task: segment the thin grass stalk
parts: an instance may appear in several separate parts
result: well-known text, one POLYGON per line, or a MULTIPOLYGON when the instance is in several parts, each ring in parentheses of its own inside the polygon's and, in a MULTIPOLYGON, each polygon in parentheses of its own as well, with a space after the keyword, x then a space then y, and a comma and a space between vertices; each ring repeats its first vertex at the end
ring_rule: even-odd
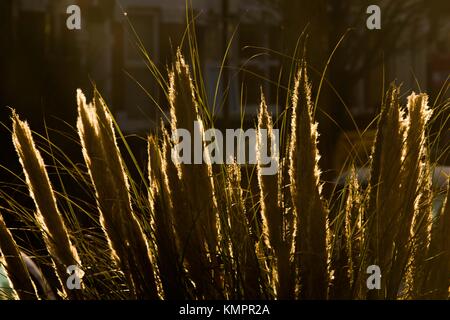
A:
POLYGON ((95 188, 98 208, 100 212, 100 221, 109 243, 113 258, 124 273, 130 290, 135 298, 144 299, 155 299, 159 298, 154 271, 147 242, 140 225, 131 206, 128 181, 121 156, 116 141, 112 120, 103 101, 96 95, 93 104, 87 104, 84 95, 78 90, 78 121, 77 126, 82 146, 83 154, 92 181, 95 188))
MULTIPOLYGON (((290 167, 291 134, 292 130, 291 126, 292 122, 293 99, 286 98, 286 109, 282 119, 281 130, 280 128, 281 136, 280 149, 281 151, 279 167, 280 165, 279 182, 279 201, 283 214, 283 234, 286 243, 291 243, 291 255, 293 255, 295 249, 296 219, 291 190, 290 167)), ((294 65, 292 71, 295 69, 294 65)))
POLYGON ((14 290, 20 300, 34 300, 38 299, 35 287, 31 279, 30 275, 15 241, 11 233, 5 225, 2 214, 0 214, 0 252, 3 257, 5 262, 4 264, 7 275, 11 282, 14 290))
MULTIPOLYGON (((278 180, 279 190, 279 204, 283 217, 282 233, 284 246, 281 255, 286 256, 280 259, 285 261, 289 260, 289 264, 282 264, 286 266, 290 265, 290 271, 286 270, 281 272, 292 275, 288 278, 290 279, 281 279, 280 290, 283 296, 290 298, 295 298, 295 292, 296 280, 292 276, 295 275, 295 246, 296 224, 296 215, 291 192, 290 175, 290 162, 289 158, 290 148, 290 135, 285 133, 283 142, 281 144, 283 153, 280 157, 278 180)), ((290 132, 290 123, 291 115, 289 111, 287 116, 285 132, 290 132)), ((283 274, 282 278, 287 278, 287 276, 283 274)), ((289 110, 292 108, 289 105, 289 110)))
POLYGON ((42 231, 45 244, 54 264, 56 272, 62 284, 63 295, 71 299, 79 299, 81 296, 78 290, 68 290, 65 285, 68 276, 67 269, 70 266, 76 266, 81 269, 81 263, 77 251, 71 242, 61 214, 57 208, 56 199, 42 156, 35 146, 31 131, 27 123, 20 120, 17 115, 13 112, 13 142, 17 153, 25 174, 27 184, 30 194, 34 201, 37 209, 36 214, 36 219, 42 231))
POLYGON ((321 195, 320 172, 318 165, 319 156, 317 146, 317 125, 312 119, 313 106, 311 100, 311 89, 306 72, 306 63, 303 62, 297 74, 293 96, 292 125, 290 159, 291 192, 296 213, 296 254, 298 258, 297 268, 299 273, 300 283, 300 292, 299 297, 303 299, 325 299, 327 295, 328 280, 327 261, 328 257, 327 248, 327 215, 321 195))

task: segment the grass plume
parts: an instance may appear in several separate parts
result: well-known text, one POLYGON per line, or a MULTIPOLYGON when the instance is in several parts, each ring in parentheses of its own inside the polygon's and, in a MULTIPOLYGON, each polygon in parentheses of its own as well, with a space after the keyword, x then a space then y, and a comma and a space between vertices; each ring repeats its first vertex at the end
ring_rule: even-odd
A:
MULTIPOLYGON (((214 115, 210 116, 198 62, 188 63, 178 49, 167 81, 158 73, 170 115, 157 131, 145 138, 147 152, 141 161, 137 160, 98 90, 89 104, 81 91, 77 92, 78 118, 75 136, 86 166, 75 163, 48 139, 48 147, 37 148, 29 126, 13 113, 13 141, 25 175, 22 186, 5 183, 1 185, 2 210, 25 223, 27 232, 43 235, 46 250, 43 258, 39 249, 20 248, 34 254, 32 262, 45 267, 49 254, 60 280, 50 282, 52 291, 64 289, 60 297, 68 299, 260 299, 448 299, 450 266, 450 186, 446 191, 446 199, 441 210, 436 210, 434 202, 445 194, 433 189, 431 177, 435 174, 428 128, 431 120, 431 111, 426 94, 410 94, 406 107, 401 106, 400 88, 392 84, 383 99, 370 160, 365 165, 355 157, 348 160, 353 164, 346 178, 338 177, 333 195, 328 199, 321 189, 323 183, 319 166, 318 133, 314 115, 313 95, 305 61, 301 61, 286 102, 287 110, 276 119, 262 93, 255 129, 256 164, 239 165, 237 159, 226 164, 208 163, 207 154, 191 154, 191 164, 177 162, 177 147, 182 137, 175 134, 179 128, 189 135, 191 151, 196 149, 195 142, 205 140, 205 129, 215 128, 214 115), (86 272, 82 290, 65 290, 66 266, 82 264, 86 272), (366 268, 373 264, 380 265, 382 290, 368 290, 366 268), (88 196, 82 199, 68 194, 63 182, 67 174, 88 196), (30 194, 36 206, 28 208, 15 199, 16 192, 30 194), (279 166, 274 175, 265 175, 266 155, 279 166), (271 148, 278 140, 276 128, 281 130, 280 154, 271 148), (49 178, 55 171, 60 183, 54 190, 49 178), (53 158, 53 166, 45 166, 41 153, 53 158), (128 157, 133 161, 140 179, 128 168, 128 157), (362 173, 370 171, 369 181, 365 181, 362 173), (119 145, 129 151, 123 157, 119 145), (86 227, 79 218, 88 218, 86 227)), ((0 247, 14 288, 21 299, 39 299, 15 239, 19 239, 16 228, 7 228, 0 216, 0 247)), ((202 142, 201 151, 209 148, 202 142)), ((195 53, 195 43, 189 48, 195 53)))
POLYGON ((67 268, 72 265, 81 266, 77 251, 70 241, 66 227, 61 214, 58 209, 55 196, 42 156, 35 146, 31 131, 27 123, 20 120, 14 111, 12 116, 13 124, 13 142, 15 147, 24 171, 29 192, 35 203, 37 209, 36 218, 42 231, 45 242, 49 253, 53 260, 57 274, 61 280, 64 294, 72 298, 77 298, 76 290, 64 290, 67 276, 67 268))
POLYGON ((328 254, 327 249, 327 215, 321 195, 320 172, 318 165, 319 156, 317 146, 317 124, 313 122, 312 113, 313 106, 311 100, 311 86, 308 79, 306 64, 304 61, 297 74, 293 96, 293 104, 291 128, 290 163, 291 192, 296 215, 296 238, 295 249, 300 282, 300 298, 317 299, 325 299, 327 295, 328 280, 327 265, 328 254))
MULTIPOLYGON (((287 237, 285 226, 291 222, 286 221, 281 204, 280 171, 273 175, 266 175, 261 172, 264 165, 261 157, 261 153, 267 153, 275 162, 278 167, 279 155, 274 153, 278 142, 273 132, 273 128, 272 119, 268 112, 267 105, 264 96, 261 94, 261 102, 258 119, 258 138, 257 142, 258 166, 258 177, 261 194, 261 211, 263 219, 264 233, 268 239, 269 245, 272 249, 275 255, 276 275, 278 296, 282 299, 289 299, 294 297, 295 286, 295 282, 292 276, 295 270, 291 254, 295 248, 291 238, 287 237), (265 130, 265 134, 261 133, 265 130)), ((288 228, 293 228, 289 224, 288 228)))
POLYGON ((86 99, 80 90, 77 94, 79 116, 77 125, 83 148, 83 155, 89 171, 95 189, 102 225, 106 234, 115 260, 127 277, 128 284, 136 299, 155 299, 159 297, 154 272, 147 241, 137 218, 131 207, 128 179, 126 175, 122 159, 117 145, 111 117, 101 98, 96 94, 93 103, 86 104, 86 99))

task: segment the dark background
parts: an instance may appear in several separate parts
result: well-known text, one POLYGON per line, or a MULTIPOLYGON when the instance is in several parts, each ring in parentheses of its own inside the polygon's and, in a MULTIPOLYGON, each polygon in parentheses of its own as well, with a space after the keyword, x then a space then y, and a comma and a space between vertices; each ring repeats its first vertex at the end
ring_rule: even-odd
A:
MULTIPOLYGON (((237 128, 240 122, 232 111, 238 109, 239 96, 243 93, 245 102, 250 106, 258 103, 259 87, 263 87, 270 104, 283 108, 286 91, 269 82, 268 78, 287 86, 295 45, 303 29, 309 35, 305 45, 314 91, 318 88, 319 76, 338 41, 346 33, 329 66, 326 78, 334 89, 327 82, 323 86, 317 116, 321 133, 320 146, 325 179, 331 179, 338 169, 335 160, 339 151, 339 138, 343 132, 355 131, 355 123, 362 130, 372 121, 380 105, 383 87, 393 80, 403 84, 403 92, 419 91, 415 77, 422 91, 428 92, 432 104, 450 72, 450 2, 445 0, 366 1, 286 0, 271 1, 267 0, 243 1, 220 0, 207 2, 192 1, 197 21, 197 33, 201 58, 205 66, 205 78, 217 71, 227 44, 236 29, 221 86, 221 113, 217 114, 218 123, 237 128), (368 30, 366 26, 366 7, 371 4, 379 4, 382 15, 382 30, 368 30), (263 59, 244 65, 246 59, 263 51, 263 59), (349 115, 341 101, 346 103, 354 120, 349 115), (244 92, 239 92, 243 81, 244 92)), ((10 128, 10 107, 15 108, 21 117, 29 121, 33 130, 43 133, 44 126, 76 137, 76 132, 67 125, 75 126, 76 116, 75 90, 81 88, 90 95, 92 89, 91 84, 95 82, 119 120, 125 115, 124 128, 127 133, 144 135, 152 130, 161 115, 128 74, 137 78, 167 108, 166 103, 151 77, 138 61, 140 55, 129 52, 134 48, 130 42, 128 21, 122 13, 122 6, 153 58, 164 74, 185 29, 184 0, 160 1, 139 1, 131 6, 125 1, 72 1, 66 5, 64 0, 36 1, 33 8, 18 0, 1 0, 0 5, 0 120, 6 127, 0 127, 0 164, 20 173, 18 160, 15 155, 7 128, 10 128), (68 30, 65 25, 67 16, 65 7, 76 2, 82 9, 82 30, 68 30)), ((51 130, 51 139, 76 161, 82 161, 79 147, 61 134, 51 130)), ((438 150, 444 151, 450 140, 448 126, 442 130, 438 150)), ((145 160, 145 149, 138 139, 130 138, 141 160, 145 160)), ((10 174, 0 169, 0 181, 15 181, 10 174)), ((253 125, 254 119, 250 111, 246 118, 247 125, 253 125)), ((439 102, 449 97, 448 84, 439 102)), ((447 152, 440 160, 441 164, 449 164, 447 152)), ((210 90, 216 85, 212 80, 207 80, 210 90)), ((444 120, 448 117, 448 112, 441 115, 444 120)))

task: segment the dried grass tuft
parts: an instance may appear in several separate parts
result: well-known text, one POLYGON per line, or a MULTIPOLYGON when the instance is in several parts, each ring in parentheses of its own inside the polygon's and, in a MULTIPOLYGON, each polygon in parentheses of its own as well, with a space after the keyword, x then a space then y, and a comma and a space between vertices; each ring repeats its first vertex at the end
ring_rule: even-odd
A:
POLYGON ((321 196, 320 173, 318 165, 319 155, 317 147, 317 124, 313 122, 312 113, 313 106, 311 100, 311 86, 307 77, 306 63, 303 62, 297 74, 293 96, 293 105, 291 129, 290 166, 291 188, 292 197, 296 215, 296 241, 295 245, 297 258, 297 268, 300 280, 300 298, 313 299, 325 299, 327 295, 328 280, 327 263, 328 256, 327 249, 327 213, 321 196))
POLYGON ((80 89, 77 94, 79 115, 77 125, 85 161, 96 192, 98 208, 100 212, 101 224, 107 237, 114 259, 127 278, 128 285, 135 298, 144 299, 155 299, 159 298, 154 271, 146 238, 131 205, 128 179, 116 140, 111 117, 104 103, 96 92, 93 104, 88 104, 80 89))
POLYGON ((64 295, 74 299, 78 298, 76 290, 66 290, 67 268, 73 265, 81 267, 81 263, 77 251, 69 239, 69 234, 64 222, 61 214, 58 209, 54 192, 42 157, 35 145, 30 128, 26 122, 20 120, 14 111, 12 116, 13 124, 13 142, 15 147, 24 171, 29 192, 35 203, 37 209, 36 214, 36 219, 42 231, 46 246, 55 266, 56 273, 61 281, 64 295))

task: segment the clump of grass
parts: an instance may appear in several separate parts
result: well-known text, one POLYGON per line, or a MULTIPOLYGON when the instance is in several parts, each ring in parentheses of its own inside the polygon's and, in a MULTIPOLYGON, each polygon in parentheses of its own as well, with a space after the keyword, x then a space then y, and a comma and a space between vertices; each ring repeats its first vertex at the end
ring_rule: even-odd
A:
MULTIPOLYGON (((399 213, 404 205, 403 200, 399 197, 401 185, 401 172, 404 153, 404 137, 405 127, 399 101, 399 87, 392 85, 388 91, 379 120, 377 136, 372 155, 372 168, 370 182, 370 189, 368 213, 369 215, 368 220, 369 230, 366 234, 368 238, 369 248, 369 265, 375 264, 379 266, 381 270, 389 270, 392 266, 392 257, 394 253, 394 245, 399 243, 394 243, 395 231, 392 230, 392 226, 399 222, 400 214, 393 214, 393 212, 399 213)), ((388 282, 383 282, 384 287, 388 286, 388 282)), ((389 281, 388 277, 384 277, 383 281, 389 281)), ((372 291, 373 295, 379 292, 372 291)))
POLYGON ((155 299, 159 297, 154 271, 146 238, 131 206, 128 180, 121 155, 117 145, 111 117, 101 98, 96 93, 93 104, 87 104, 84 96, 80 90, 77 94, 79 116, 77 125, 83 149, 83 155, 88 168, 91 179, 96 191, 97 204, 100 212, 101 223, 109 242, 111 251, 114 259, 126 275, 129 288, 135 298, 144 299, 155 299))
POLYGON ((6 226, 1 213, 0 215, 0 251, 4 257, 7 274, 19 299, 24 300, 37 300, 37 295, 36 290, 32 281, 29 273, 11 233, 6 226))
POLYGON ((278 142, 274 140, 273 126, 272 119, 268 111, 264 97, 262 94, 258 120, 258 139, 257 143, 258 157, 258 177, 261 194, 261 214, 263 218, 263 232, 268 239, 268 246, 272 248, 275 255, 277 292, 280 299, 289 299, 294 297, 295 285, 295 281, 292 275, 295 271, 292 253, 294 249, 294 244, 291 238, 287 238, 285 227, 292 233, 293 226, 291 221, 286 221, 280 202, 281 193, 280 178, 279 173, 272 175, 266 175, 261 172, 264 166, 263 162, 261 158, 261 153, 265 154, 268 153, 278 167, 278 154, 274 154, 276 148, 272 149, 278 142), (265 134, 262 134, 261 130, 265 130, 265 134))
MULTIPOLYGON (((425 94, 415 95, 414 93, 408 97, 406 125, 406 135, 404 147, 404 156, 401 171, 399 172, 401 179, 401 185, 399 191, 401 196, 400 199, 398 219, 395 223, 403 228, 398 228, 395 235, 395 244, 392 262, 392 270, 390 274, 390 278, 391 284, 387 287, 391 289, 387 296, 392 299, 397 295, 398 289, 406 272, 406 267, 415 239, 410 234, 416 235, 418 225, 429 228, 429 224, 430 204, 424 208, 423 203, 420 209, 417 208, 417 204, 421 197, 429 197, 430 190, 427 181, 429 173, 428 171, 430 166, 426 147, 425 130, 431 115, 428 105, 428 98, 425 94), (418 224, 413 226, 414 221, 418 224), (421 179, 425 182, 421 184, 421 179), (422 214, 428 210, 428 213, 422 214)), ((419 234, 424 238, 424 234, 421 231, 419 234)), ((421 244, 426 246, 426 242, 421 244)))
POLYGON ((238 280, 235 287, 238 289, 242 288, 242 294, 237 293, 237 297, 248 299, 258 299, 262 297, 261 286, 261 277, 262 271, 258 260, 257 253, 256 244, 253 237, 249 234, 250 225, 247 216, 241 184, 241 174, 239 165, 235 163, 227 166, 226 177, 226 202, 229 203, 228 210, 230 233, 230 241, 232 246, 233 258, 232 271, 238 280))
POLYGON ((350 175, 348 179, 347 190, 348 193, 345 206, 345 233, 346 257, 348 260, 347 271, 348 269, 349 296, 353 296, 359 289, 359 280, 361 269, 361 255, 363 251, 364 232, 363 219, 365 200, 364 194, 361 191, 357 176, 356 170, 354 166, 352 166, 350 175))
POLYGON ((205 251, 205 244, 201 235, 195 225, 195 220, 193 220, 192 213, 188 208, 187 195, 185 191, 178 175, 178 169, 171 158, 171 152, 173 145, 168 132, 163 128, 162 132, 163 142, 162 170, 165 174, 165 179, 167 186, 168 195, 170 199, 170 205, 173 209, 173 220, 176 238, 179 246, 179 253, 182 264, 187 268, 190 277, 196 286, 197 295, 201 296, 206 294, 206 290, 211 290, 211 278, 209 273, 205 273, 208 267, 208 258, 205 251))
POLYGON ((37 209, 36 218, 42 231, 45 242, 49 253, 52 258, 56 272, 63 285, 63 293, 71 298, 78 298, 76 291, 66 290, 65 281, 67 277, 67 268, 70 266, 81 266, 77 251, 71 242, 61 214, 57 208, 56 200, 50 180, 48 176, 42 156, 35 146, 31 131, 27 123, 20 120, 14 111, 13 114, 13 142, 25 173, 26 181, 30 194, 34 201, 37 209))
POLYGON ((312 119, 313 107, 311 100, 311 86, 308 79, 306 65, 304 61, 298 71, 292 98, 293 102, 291 130, 290 163, 291 192, 296 215, 296 232, 295 249, 300 289, 299 298, 316 299, 325 299, 327 295, 328 278, 327 265, 328 254, 327 249, 327 214, 321 194, 320 171, 318 165, 319 156, 317 146, 317 125, 312 119))
MULTIPOLYGON (((203 159, 198 160, 194 154, 190 164, 180 164, 176 166, 183 194, 187 195, 185 201, 188 210, 182 214, 188 215, 188 224, 182 228, 192 229, 192 233, 197 235, 196 250, 203 251, 200 261, 203 265, 199 271, 198 279, 205 279, 202 281, 198 280, 196 284, 201 292, 205 290, 211 291, 211 281, 217 283, 220 271, 217 260, 218 242, 218 226, 217 205, 215 197, 211 166, 204 163, 203 159), (206 278, 205 273, 211 275, 211 279, 202 284, 206 278)), ((188 131, 192 138, 191 150, 195 150, 194 145, 195 136, 202 138, 204 133, 203 123, 201 115, 189 69, 179 50, 173 70, 169 75, 170 82, 169 97, 172 133, 179 129, 184 129, 188 131), (196 120, 200 127, 193 126, 196 120)), ((181 239, 184 244, 189 239, 190 235, 181 239)), ((176 145, 179 141, 173 141, 176 145)))
POLYGON ((157 258, 160 276, 166 299, 183 299, 183 293, 181 289, 181 277, 182 273, 180 269, 179 260, 178 247, 176 241, 174 229, 173 204, 170 200, 170 194, 163 168, 163 164, 164 160, 161 154, 157 137, 150 137, 148 142, 149 164, 149 198, 152 214, 152 224, 155 235, 157 247, 157 258))
POLYGON ((360 277, 365 273, 361 273, 366 242, 364 238, 364 216, 367 194, 359 183, 355 166, 352 165, 344 187, 338 198, 335 201, 334 208, 330 209, 329 219, 330 221, 330 256, 329 269, 331 270, 329 292, 328 294, 331 299, 348 299, 352 297, 362 295, 363 289, 360 277))
POLYGON ((431 239, 428 253, 426 266, 427 268, 426 277, 424 280, 425 291, 428 298, 439 299, 448 299, 449 295, 450 281, 448 276, 450 273, 450 211, 450 177, 449 179, 445 203, 435 220, 432 226, 431 239))
POLYGON ((413 298, 419 299, 424 297, 426 293, 425 291, 426 267, 427 251, 429 250, 430 238, 431 234, 430 229, 432 225, 432 206, 433 198, 432 181, 429 163, 425 157, 425 161, 420 168, 421 174, 419 188, 421 189, 417 200, 411 230, 411 254, 407 277, 407 284, 408 294, 413 298))
MULTIPOLYGON (((143 181, 136 181, 126 166, 117 142, 116 130, 128 150, 127 140, 120 131, 101 96, 95 90, 93 102, 88 103, 80 90, 77 94, 78 110, 77 133, 86 167, 73 166, 76 173, 60 168, 95 191, 92 205, 53 190, 48 171, 35 145, 28 125, 13 114, 13 139, 26 176, 26 185, 37 207, 37 219, 5 192, 0 195, 28 223, 38 220, 42 229, 46 246, 62 283, 69 264, 81 265, 78 253, 84 263, 86 284, 82 290, 68 291, 61 297, 71 299, 102 297, 137 299, 262 299, 283 299, 448 298, 450 266, 450 186, 445 204, 436 218, 432 218, 434 192, 431 186, 431 165, 427 128, 431 117, 426 94, 410 95, 406 109, 401 106, 399 87, 392 85, 386 94, 379 117, 370 163, 369 187, 363 186, 353 166, 337 201, 327 202, 322 194, 317 142, 318 134, 306 61, 301 62, 289 97, 288 110, 281 121, 274 121, 262 94, 257 123, 257 165, 241 167, 236 163, 221 165, 192 160, 194 164, 174 163, 172 151, 180 138, 172 133, 183 128, 200 140, 206 132, 204 126, 213 127, 201 84, 192 80, 201 81, 199 70, 191 70, 179 50, 167 82, 161 80, 170 109, 169 132, 162 122, 160 132, 145 139, 148 150, 148 175, 144 175, 133 154, 129 151, 143 181), (366 286, 366 266, 378 264, 382 271, 382 290, 368 290, 366 286), (70 232, 83 235, 87 232, 78 224, 76 212, 88 215, 95 226, 84 236, 76 237, 77 250, 72 246, 70 232), (276 124, 281 122, 284 129, 280 156, 271 149, 276 124), (262 156, 266 151, 279 165, 275 175, 264 175, 262 156), (64 223, 65 212, 58 209, 57 201, 61 194, 73 213, 64 223), (264 141, 264 129, 269 139, 264 141)), ((0 247, 7 263, 8 272, 18 296, 23 299, 38 298, 11 233, 0 218, 0 247)))

